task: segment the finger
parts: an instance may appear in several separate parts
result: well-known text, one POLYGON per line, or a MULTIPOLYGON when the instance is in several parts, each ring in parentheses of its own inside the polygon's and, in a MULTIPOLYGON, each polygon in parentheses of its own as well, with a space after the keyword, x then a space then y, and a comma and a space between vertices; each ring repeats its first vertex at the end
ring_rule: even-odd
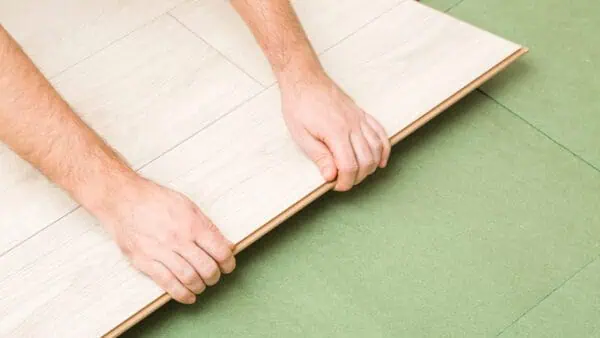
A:
POLYGON ((173 275, 186 287, 193 293, 198 294, 204 291, 206 287, 202 279, 194 267, 180 255, 174 251, 162 250, 157 253, 156 259, 159 261, 170 270, 173 275))
POLYGON ((334 139, 329 142, 325 140, 329 148, 333 154, 337 169, 337 181, 334 190, 339 191, 347 191, 353 187, 358 170, 358 165, 350 139, 349 135, 345 135, 334 139))
POLYGON ((336 167, 333 155, 326 145, 313 136, 307 131, 303 131, 300 137, 300 146, 307 155, 318 167, 321 174, 326 181, 331 181, 335 179, 336 175, 336 167))
POLYGON ((142 272, 148 276, 160 287, 174 299, 179 302, 185 304, 193 304, 197 297, 177 279, 171 272, 171 271, 158 261, 146 259, 133 260, 133 265, 142 272))
POLYGON ((371 174, 375 171, 377 167, 381 162, 382 155, 383 151, 383 145, 377 133, 370 127, 366 121, 361 122, 361 130, 363 134, 369 145, 374 163, 372 170, 369 174, 371 174))
POLYGON ((194 243, 186 246, 177 252, 181 256, 188 262, 189 262, 202 279, 207 286, 215 285, 219 281, 221 274, 218 265, 210 256, 194 243))
POLYGON ((378 135, 383 145, 383 149, 381 159, 379 166, 382 168, 386 166, 389 160, 390 155, 391 151, 391 144, 388 136, 385 130, 380 123, 376 121, 373 117, 365 113, 367 122, 371 127, 378 135))
POLYGON ((358 174, 354 183, 358 184, 364 180, 374 169, 378 165, 373 159, 370 148, 367 141, 361 133, 357 132, 351 134, 351 141, 358 161, 359 167, 358 174))
POLYGON ((209 223, 203 225, 198 233, 196 240, 196 244, 217 263, 221 271, 226 274, 230 273, 234 270, 236 265, 232 250, 232 244, 222 235, 218 229, 209 219, 205 221, 209 223))

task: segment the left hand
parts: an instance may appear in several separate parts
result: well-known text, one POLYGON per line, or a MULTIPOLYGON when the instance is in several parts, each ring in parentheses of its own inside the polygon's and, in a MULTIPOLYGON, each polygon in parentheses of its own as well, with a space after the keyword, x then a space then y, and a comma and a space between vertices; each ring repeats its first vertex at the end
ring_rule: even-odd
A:
POLYGON ((366 113, 333 81, 325 73, 320 73, 308 79, 286 83, 280 81, 284 119, 293 138, 304 152, 315 162, 325 180, 332 181, 337 178, 335 191, 346 191, 362 181, 379 167, 382 168, 386 166, 390 155, 391 145, 384 129, 372 116, 366 113))

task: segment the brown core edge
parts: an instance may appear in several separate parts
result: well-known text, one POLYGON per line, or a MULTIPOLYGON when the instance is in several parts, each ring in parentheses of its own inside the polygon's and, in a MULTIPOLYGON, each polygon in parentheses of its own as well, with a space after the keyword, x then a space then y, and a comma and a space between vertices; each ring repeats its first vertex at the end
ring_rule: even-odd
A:
MULTIPOLYGON (((391 137, 391 142, 393 146, 471 92, 477 88, 511 64, 528 51, 526 47, 520 47, 519 49, 492 68, 447 99, 422 116, 417 120, 391 137)), ((238 253, 245 249, 264 235, 330 190, 335 186, 335 182, 330 182, 322 185, 259 228, 251 234, 236 244, 234 254, 238 253)), ((171 298, 166 292, 159 297, 131 316, 107 333, 102 337, 109 338, 117 337, 149 315, 168 302, 171 298)))

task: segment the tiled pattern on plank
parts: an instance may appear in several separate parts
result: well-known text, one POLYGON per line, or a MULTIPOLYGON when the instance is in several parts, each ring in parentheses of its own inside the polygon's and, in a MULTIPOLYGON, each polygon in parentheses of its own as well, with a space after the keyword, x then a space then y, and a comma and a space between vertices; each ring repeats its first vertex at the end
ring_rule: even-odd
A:
POLYGON ((177 5, 184 0, 109 0, 102 1, 88 0, 0 0, 0 22, 15 38, 23 47, 46 76, 51 77, 89 56, 177 5))
MULTIPOLYGON (((220 117, 251 96, 262 90, 260 86, 168 15, 165 15, 55 78, 52 82, 83 119, 123 155, 135 169, 152 160, 220 117)), ((0 214, 11 215, 0 218, 0 253, 6 251, 73 209, 76 205, 64 193, 50 183, 40 174, 6 148, 2 146, 0 153, 0 214)))
POLYGON ((551 137, 596 167, 600 169, 600 153, 599 140, 600 120, 597 115, 600 110, 600 46, 600 19, 600 1, 582 1, 568 2, 557 0, 533 0, 529 1, 509 0, 465 0, 450 13, 505 37, 521 42, 531 48, 526 60, 483 87, 484 91, 551 137))
MULTIPOLYGON (((360 106, 378 119, 391 135, 407 126, 473 80, 473 74, 482 74, 516 50, 517 46, 425 7, 408 0, 324 54, 321 59, 328 72, 344 87, 360 106), (431 73, 444 74, 444 78, 431 82, 431 73)), ((146 175, 185 193, 198 203, 231 241, 238 242, 276 215, 308 194, 323 182, 315 166, 296 150, 295 145, 287 133, 281 113, 277 88, 273 87, 209 128, 165 155, 142 172, 146 175), (248 201, 264 201, 259 210, 242 206, 248 201), (248 141, 231 144, 230 140, 239 138, 242 133, 248 141), (209 142, 213 147, 202 147, 209 142), (216 177, 228 177, 219 181, 216 177), (235 205, 239 208, 232 212, 235 205)))
POLYGON ((208 291, 195 306, 184 306, 171 303, 133 329, 127 337, 181 337, 197 335, 236 337, 442 337, 492 337, 596 255, 600 234, 600 216, 596 211, 600 201, 600 174, 551 142, 510 113, 476 92, 395 147, 389 166, 349 193, 328 195, 252 246, 238 257, 238 271, 224 280, 216 289, 208 291))
POLYGON ((541 301, 537 306, 500 334, 502 338, 515 337, 600 337, 600 260, 596 259, 546 298, 541 301))
MULTIPOLYGON (((95 221, 82 210, 77 210, 7 254, 0 259, 0 318, 0 335, 18 336, 39 334, 50 329, 59 336, 68 335, 83 336, 103 334, 162 293, 152 282, 127 266, 125 260, 95 221), (44 285, 47 292, 31 293, 38 285, 44 285), (56 325, 68 322, 68 326, 56 325)), ((324 64, 391 132, 399 130, 514 52, 518 46, 468 26, 411 1, 406 1, 323 55, 324 64), (388 80, 394 75, 397 82, 375 91, 368 87, 388 80), (428 73, 437 81, 426 81, 424 75, 428 73), (358 83, 364 86, 365 94, 359 91, 358 83), (444 80, 437 79, 437 74, 445 74, 444 80), (357 56, 349 62, 348 53, 357 56), (433 58, 440 54, 448 56, 444 58, 433 58)), ((142 173, 188 193, 233 241, 237 241, 316 187, 322 181, 312 163, 301 154, 287 134, 281 117, 277 89, 273 87, 245 104, 143 169, 142 173)))
MULTIPOLYGON (((170 11, 174 16, 210 44, 264 85, 269 85, 275 82, 269 64, 244 23, 227 1, 219 0, 197 0, 187 2, 170 11)), ((332 46, 358 29, 392 8, 402 0, 371 0, 366 7, 363 0, 291 0, 316 51, 321 52, 332 46)))

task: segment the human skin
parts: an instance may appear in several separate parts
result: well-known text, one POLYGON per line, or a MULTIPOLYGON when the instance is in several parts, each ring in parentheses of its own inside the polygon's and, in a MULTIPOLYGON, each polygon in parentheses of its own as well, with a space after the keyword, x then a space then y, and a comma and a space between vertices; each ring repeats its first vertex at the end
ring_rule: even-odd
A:
POLYGON ((249 27, 272 67, 280 89, 284 119, 293 138, 303 151, 317 164, 323 177, 329 182, 337 178, 335 190, 346 191, 362 181, 379 167, 385 167, 389 158, 391 145, 384 129, 373 117, 362 110, 355 103, 325 72, 300 23, 289 0, 232 0, 231 3, 249 27))
MULTIPOLYGON (((100 137, 85 123, 61 97, 4 28, 0 24, 0 140, 60 187, 99 220, 134 266, 151 278, 177 301, 188 304, 196 301, 196 295, 218 282, 222 273, 230 273, 235 269, 234 247, 190 199, 180 193, 159 185, 139 175, 100 137)), ((384 130, 372 117, 362 111, 323 70, 288 0, 233 0, 232 4, 250 28, 271 64, 281 90, 284 117, 291 134, 300 147, 317 165, 327 181, 337 180, 336 190, 344 191, 359 183, 379 166, 384 167, 389 156, 390 145, 384 130)))

